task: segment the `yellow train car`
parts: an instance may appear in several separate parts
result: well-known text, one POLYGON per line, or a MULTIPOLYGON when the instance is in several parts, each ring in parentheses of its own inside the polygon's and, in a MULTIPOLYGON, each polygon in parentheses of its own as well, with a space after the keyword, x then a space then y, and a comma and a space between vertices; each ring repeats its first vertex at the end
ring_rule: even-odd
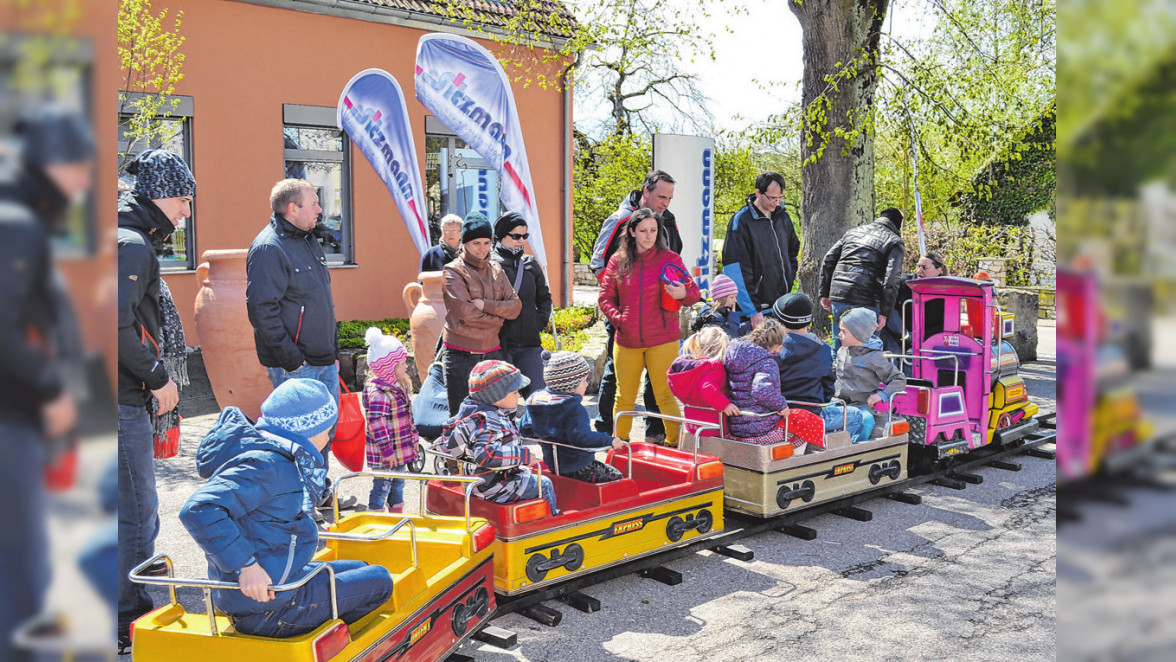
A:
MULTIPOLYGON (((211 589, 237 589, 236 583, 170 577, 171 562, 163 554, 132 570, 132 581, 169 586, 171 601, 132 623, 133 660, 147 662, 199 662, 241 660, 307 662, 325 662, 329 660, 371 661, 389 659, 442 660, 475 632, 495 608, 492 577, 494 529, 484 520, 468 516, 411 516, 383 513, 356 513, 343 518, 331 531, 319 534, 327 543, 313 558, 318 561, 353 559, 387 567, 395 582, 391 599, 350 626, 338 618, 337 606, 333 606, 335 617, 306 635, 280 639, 247 635, 235 631, 228 617, 214 612, 211 589), (176 598, 176 588, 186 586, 203 588, 206 613, 188 613, 176 598), (143 570, 161 558, 168 561, 169 577, 142 576, 143 570)), ((364 472, 345 475, 338 482, 357 477, 392 477, 419 480, 427 479, 413 474, 364 472)), ((330 567, 325 565, 294 584, 273 587, 274 591, 294 590, 330 567)), ((466 501, 476 479, 460 479, 466 501)))
MULTIPOLYGON (((542 588, 575 575, 603 569, 716 534, 723 529, 723 465, 715 458, 646 443, 631 443, 625 451, 610 453, 607 461, 626 477, 610 483, 592 484, 551 474, 561 514, 552 517, 548 504, 542 498, 500 505, 475 498, 471 503, 471 514, 488 520, 495 526, 494 563, 495 590, 502 595, 516 595, 542 588)), ((461 507, 459 487, 445 478, 430 485, 427 507, 430 513, 453 514, 461 507)))

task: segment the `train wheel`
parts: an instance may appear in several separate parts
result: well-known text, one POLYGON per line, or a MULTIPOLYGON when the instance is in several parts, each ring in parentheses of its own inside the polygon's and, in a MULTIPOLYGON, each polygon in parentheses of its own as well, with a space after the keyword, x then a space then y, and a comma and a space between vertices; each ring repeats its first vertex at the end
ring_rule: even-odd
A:
POLYGON ((457 603, 453 609, 452 619, 451 623, 454 634, 459 637, 463 635, 468 626, 470 614, 464 603, 457 603))
POLYGON ((673 542, 678 542, 684 535, 686 527, 684 520, 678 516, 674 516, 668 521, 666 530, 668 539, 673 542))
POLYGON ((713 517, 709 510, 703 510, 696 515, 696 519, 699 523, 697 527, 698 534, 704 534, 711 530, 713 523, 713 517))
POLYGON ((1010 413, 1006 412, 1001 414, 998 418, 997 425, 997 430, 1002 431, 1011 427, 1012 423, 1012 417, 1010 413))
POLYGON ((488 611, 488 593, 485 587, 479 587, 475 595, 476 604, 478 605, 476 613, 479 618, 484 617, 488 611))
POLYGON ((570 557, 563 567, 569 572, 573 572, 579 569, 582 565, 585 558, 585 554, 583 549, 580 545, 573 543, 565 549, 563 556, 570 557))
POLYGON ((526 576, 534 583, 540 582, 546 577, 547 571, 540 567, 547 559, 545 555, 541 552, 533 555, 528 559, 526 566, 526 576))

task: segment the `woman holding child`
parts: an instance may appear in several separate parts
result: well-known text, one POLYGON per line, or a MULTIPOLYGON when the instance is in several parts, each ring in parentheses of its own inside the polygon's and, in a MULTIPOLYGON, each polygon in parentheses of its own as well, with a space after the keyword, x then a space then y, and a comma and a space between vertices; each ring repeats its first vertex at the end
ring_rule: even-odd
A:
MULTIPOLYGON (((662 283, 661 276, 666 265, 674 265, 685 272, 685 267, 680 257, 668 249, 653 212, 646 207, 635 211, 626 225, 620 246, 607 265, 602 277, 599 298, 600 308, 616 330, 613 358, 617 376, 617 394, 615 411, 633 410, 643 371, 647 369, 658 405, 662 413, 671 416, 680 416, 680 410, 668 384, 667 373, 678 353, 681 335, 678 310, 667 310, 662 303, 663 291, 683 306, 689 306, 700 300, 700 291, 694 281, 662 283)), ((616 436, 628 440, 633 420, 627 417, 618 422, 616 436)), ((679 429, 677 424, 666 422, 666 442, 676 445, 679 429)))

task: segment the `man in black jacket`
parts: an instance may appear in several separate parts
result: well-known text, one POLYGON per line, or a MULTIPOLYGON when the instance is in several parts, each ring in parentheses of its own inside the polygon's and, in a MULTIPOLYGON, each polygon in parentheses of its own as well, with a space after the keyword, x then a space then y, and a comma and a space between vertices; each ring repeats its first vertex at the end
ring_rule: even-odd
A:
POLYGON ((825 255, 821 271, 820 301, 823 308, 833 313, 834 350, 839 349, 838 329, 841 315, 850 308, 863 307, 870 309, 878 316, 877 331, 883 328, 896 300, 905 252, 904 242, 900 234, 903 216, 896 208, 887 208, 871 223, 850 229, 825 255))
POLYGON ((748 196, 746 206, 732 217, 724 242, 722 255, 723 273, 732 279, 739 288, 739 308, 745 318, 750 318, 752 328, 759 326, 778 298, 791 292, 797 272, 800 242, 791 220, 782 203, 785 181, 779 173, 769 172, 758 176, 755 183, 755 192, 748 196))
POLYGON ((191 216, 191 203, 196 191, 196 182, 184 160, 162 149, 152 149, 141 153, 126 171, 137 178, 133 188, 118 200, 119 307, 118 312, 118 363, 119 579, 118 635, 120 648, 129 645, 128 624, 153 607, 145 586, 127 580, 129 570, 152 556, 159 527, 153 453, 153 430, 148 410, 153 395, 159 402, 157 413, 166 413, 178 404, 178 391, 160 355, 160 270, 157 254, 180 221, 191 216))
POLYGON ((494 225, 495 247, 490 257, 501 266, 522 304, 522 308, 517 318, 504 320, 499 337, 505 360, 517 367, 531 382, 520 391, 524 398, 537 390, 544 388, 542 351, 540 334, 548 324, 552 313, 552 297, 541 267, 534 258, 523 253, 524 244, 528 236, 526 221, 519 213, 507 212, 498 218, 494 225))

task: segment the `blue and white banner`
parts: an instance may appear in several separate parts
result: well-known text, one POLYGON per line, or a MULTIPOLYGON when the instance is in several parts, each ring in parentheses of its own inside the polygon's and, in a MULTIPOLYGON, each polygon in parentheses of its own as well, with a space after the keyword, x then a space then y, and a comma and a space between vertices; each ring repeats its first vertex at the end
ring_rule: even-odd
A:
POLYGON ((676 181, 671 209, 675 217, 683 244, 681 257, 700 289, 709 290, 713 264, 711 240, 713 234, 714 176, 714 142, 713 138, 656 133, 653 137, 653 168, 668 172, 676 181))
POLYGON ((415 246, 422 255, 429 247, 429 234, 425 218, 424 193, 416 160, 416 152, 403 93, 395 78, 385 71, 378 69, 367 69, 354 76, 344 88, 337 107, 337 125, 348 134, 358 149, 364 154, 393 196, 415 246))
POLYGON ((415 82, 416 96, 426 108, 496 168, 499 174, 499 195, 506 208, 522 215, 527 221, 530 247, 539 263, 545 267, 547 262, 527 158, 515 103, 508 79, 495 57, 483 47, 465 37, 434 33, 423 36, 418 43, 415 82))

